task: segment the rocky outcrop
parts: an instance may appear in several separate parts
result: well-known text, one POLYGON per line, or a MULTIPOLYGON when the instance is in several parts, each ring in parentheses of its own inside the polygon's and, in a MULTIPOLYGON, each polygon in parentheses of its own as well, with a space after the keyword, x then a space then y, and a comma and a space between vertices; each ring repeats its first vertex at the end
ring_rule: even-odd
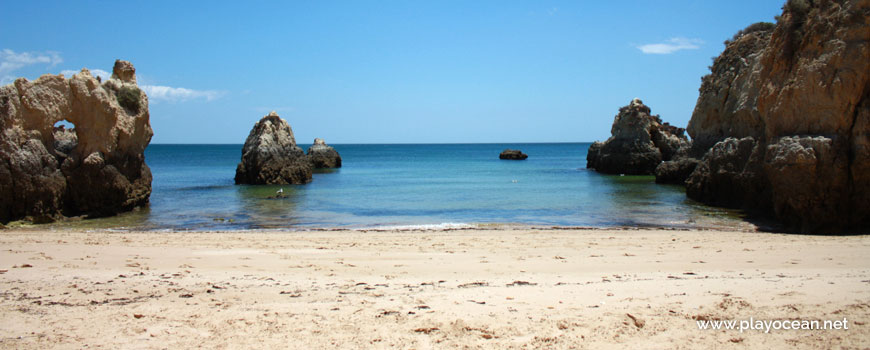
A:
POLYGON ((307 149, 307 154, 308 158, 313 168, 340 168, 342 160, 337 151, 332 147, 327 145, 323 139, 315 138, 313 145, 307 149))
POLYGON ((870 0, 824 1, 790 0, 784 7, 784 11, 773 31, 747 34, 731 42, 714 64, 711 75, 705 78, 688 130, 694 141, 693 153, 707 152, 687 183, 687 195, 710 204, 744 208, 755 213, 773 216, 793 230, 801 232, 840 232, 870 228, 870 84, 870 0))
POLYGON ((684 134, 684 129, 678 128, 662 122, 659 116, 650 114, 650 108, 639 99, 635 98, 630 104, 621 108, 615 118, 611 131, 612 136, 604 142, 596 142, 591 145, 587 154, 587 168, 594 169, 599 172, 612 174, 653 175, 656 168, 663 160, 670 160, 677 156, 679 149, 688 147, 688 142, 684 134))
POLYGON ((685 182, 694 171, 700 160, 685 156, 683 157, 679 157, 673 160, 660 163, 655 170, 655 183, 668 184, 685 184, 685 182))
POLYGON ((312 170, 304 151, 296 145, 295 139, 290 125, 273 111, 255 124, 246 140, 242 150, 242 158, 237 167, 235 178, 235 184, 303 184, 312 181, 312 170))
POLYGON ((699 158, 716 143, 730 137, 738 138, 749 137, 757 138, 762 135, 764 128, 757 106, 758 93, 760 88, 759 77, 761 71, 760 60, 773 31, 758 31, 737 38, 730 43, 719 57, 715 58, 709 74, 703 77, 699 96, 691 118, 687 126, 687 132, 692 138, 692 156, 699 158))
POLYGON ((710 204, 727 207, 740 207, 745 204, 747 209, 758 211, 768 207, 768 183, 756 175, 760 169, 759 157, 764 156, 759 153, 756 140, 750 137, 740 139, 730 138, 716 144, 702 159, 686 182, 687 188, 687 195, 691 198, 710 204))
POLYGON ((506 149, 500 153, 499 158, 499 159, 508 160, 524 160, 528 158, 528 155, 522 152, 521 150, 506 149))
POLYGON ((151 191, 151 171, 145 163, 144 152, 153 134, 149 121, 148 98, 136 85, 135 70, 129 62, 118 60, 115 64, 112 77, 102 84, 86 68, 68 79, 61 75, 45 75, 34 81, 19 78, 12 84, 0 87, 0 195, 0 222, 23 219, 35 222, 49 222, 65 216, 85 215, 91 217, 111 215, 147 204, 151 191), (55 127, 60 120, 72 123, 75 128, 55 127))
POLYGON ((655 168, 656 183, 667 184, 679 184, 684 185, 689 176, 695 169, 699 162, 698 159, 690 155, 690 149, 693 142, 683 141, 679 149, 671 155, 671 159, 662 162, 655 168))

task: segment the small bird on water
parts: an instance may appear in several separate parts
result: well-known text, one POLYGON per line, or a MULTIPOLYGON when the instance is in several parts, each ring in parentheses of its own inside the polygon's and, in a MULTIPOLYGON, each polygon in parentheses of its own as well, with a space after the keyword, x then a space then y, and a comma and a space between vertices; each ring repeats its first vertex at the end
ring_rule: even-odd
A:
POLYGON ((279 196, 283 195, 283 188, 280 188, 277 192, 276 190, 276 195, 279 196))

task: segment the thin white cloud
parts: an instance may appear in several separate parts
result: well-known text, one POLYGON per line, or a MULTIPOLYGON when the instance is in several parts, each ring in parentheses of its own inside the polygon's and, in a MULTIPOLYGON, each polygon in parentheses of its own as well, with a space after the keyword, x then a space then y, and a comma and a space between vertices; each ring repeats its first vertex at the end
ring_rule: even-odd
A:
POLYGON ((140 88, 144 89, 150 100, 160 100, 174 102, 180 102, 197 99, 204 99, 207 101, 211 101, 224 95, 224 92, 212 90, 196 90, 180 87, 175 87, 155 85, 141 85, 140 88))
POLYGON ((18 53, 10 49, 4 49, 0 51, 0 85, 5 85, 12 82, 16 78, 12 73, 27 66, 39 64, 45 64, 52 68, 64 61, 57 52, 50 51, 44 52, 24 52, 18 53))
MULTIPOLYGON (((17 77, 12 73, 27 66, 44 64, 51 68, 64 62, 59 53, 51 51, 41 52, 16 52, 10 49, 1 49, 0 54, 0 85, 5 85, 13 82, 17 77)), ((211 101, 223 96, 226 92, 211 90, 197 90, 180 87, 174 87, 158 85, 148 85, 144 84, 140 86, 152 100, 178 102, 200 99, 211 101)), ((111 73, 100 69, 89 69, 92 75, 100 78, 105 81, 111 77, 111 73)), ((69 77, 79 72, 79 70, 63 70, 59 73, 69 77)))
MULTIPOLYGON (((104 81, 111 77, 111 73, 104 70, 98 69, 89 69, 91 75, 99 78, 104 81)), ((62 74, 66 77, 73 77, 71 76, 78 73, 81 71, 71 70, 64 70, 59 73, 62 74)))
MULTIPOLYGON (((202 99, 209 101, 216 99, 224 95, 225 92, 209 90, 196 90, 180 87, 175 87, 156 85, 143 84, 139 87, 144 90, 150 99, 154 101, 184 102, 189 100, 202 99)), ((111 77, 111 73, 100 69, 89 69, 92 75, 100 78, 104 81, 111 77)), ((75 70, 64 70, 59 73, 69 77, 79 72, 75 70)), ((143 79, 139 79, 141 83, 143 79)))
POLYGON ((693 39, 678 37, 672 38, 663 43, 648 44, 637 46, 644 54, 670 54, 680 50, 685 50, 698 49, 704 42, 699 39, 693 39))

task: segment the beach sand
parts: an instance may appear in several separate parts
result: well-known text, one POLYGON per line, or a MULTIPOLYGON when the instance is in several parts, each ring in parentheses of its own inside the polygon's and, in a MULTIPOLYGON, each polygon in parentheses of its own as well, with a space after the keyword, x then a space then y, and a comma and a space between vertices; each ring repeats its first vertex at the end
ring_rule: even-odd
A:
POLYGON ((221 233, 149 232, 142 233, 0 230, 0 348, 468 348, 870 348, 870 236, 813 236, 744 232, 648 230, 499 229, 386 231, 225 232, 221 233), (848 330, 745 330, 699 330, 696 320, 750 319, 848 320, 848 330))

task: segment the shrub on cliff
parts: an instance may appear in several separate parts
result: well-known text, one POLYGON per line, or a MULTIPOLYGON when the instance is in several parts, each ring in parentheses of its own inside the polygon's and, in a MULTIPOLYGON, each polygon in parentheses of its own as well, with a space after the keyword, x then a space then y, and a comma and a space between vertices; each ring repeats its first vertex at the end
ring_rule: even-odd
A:
POLYGON ((771 31, 777 26, 773 23, 769 22, 756 22, 739 31, 729 40, 725 40, 724 44, 727 45, 745 35, 757 32, 771 31))
POLYGON ((139 100, 140 102, 141 90, 134 86, 122 86, 116 93, 118 100, 119 104, 127 110, 134 114, 138 114, 140 107, 139 100))

